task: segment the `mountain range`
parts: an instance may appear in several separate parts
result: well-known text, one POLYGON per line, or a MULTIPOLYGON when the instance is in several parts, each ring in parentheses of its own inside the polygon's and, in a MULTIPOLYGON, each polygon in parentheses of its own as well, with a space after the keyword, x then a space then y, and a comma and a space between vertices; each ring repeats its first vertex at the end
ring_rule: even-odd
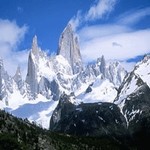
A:
POLYGON ((57 55, 49 56, 38 46, 38 41, 36 35, 33 39, 32 46, 28 58, 28 65, 26 78, 23 80, 19 66, 14 76, 10 76, 5 69, 2 58, 0 61, 0 108, 16 116, 24 119, 26 118, 45 128, 55 132, 77 136, 104 137, 106 136, 111 137, 116 140, 119 140, 125 137, 133 138, 137 142, 140 136, 144 137, 149 137, 150 109, 150 56, 146 55, 141 61, 137 63, 131 72, 127 72, 118 61, 106 60, 102 54, 95 62, 89 62, 88 64, 84 64, 81 57, 78 39, 75 34, 70 24, 69 23, 60 36, 57 55))
MULTIPOLYGON (((41 140, 39 144, 43 147, 42 142, 46 142, 46 144, 54 149, 58 146, 49 143, 46 141, 52 139, 47 135, 51 134, 52 137, 54 132, 57 137, 63 136, 68 139, 67 135, 80 143, 82 142, 76 137, 90 137, 92 142, 98 139, 91 139, 94 138, 102 139, 105 149, 106 149, 105 141, 109 145, 114 144, 125 147, 125 149, 129 149, 129 146, 141 149, 147 145, 150 137, 150 59, 150 55, 145 55, 143 59, 135 65, 134 69, 130 72, 127 72, 118 61, 106 60, 102 54, 95 62, 83 63, 78 40, 78 39, 69 23, 60 36, 57 54, 55 55, 49 55, 38 46, 38 41, 36 35, 33 39, 31 48, 29 52, 28 61, 27 74, 25 79, 22 78, 21 70, 19 65, 14 76, 10 76, 5 69, 3 60, 0 58, 0 109, 20 118, 25 119, 25 121, 17 121, 17 125, 21 123, 23 127, 30 126, 29 133, 33 127, 35 132, 41 137, 45 137, 45 141, 41 140), (35 124, 44 128, 49 129, 51 133, 47 130, 43 130, 35 126, 35 124), (28 119, 30 122, 34 122, 34 126, 26 120, 28 119)), ((6 115, 13 123, 17 120, 1 111, 2 119, 3 121, 6 115)), ((8 130, 2 127, 1 132, 8 130)), ((21 127, 16 128, 17 132, 21 127)), ((21 133, 19 137, 23 138, 21 133)), ((74 143, 70 146, 74 147, 74 143)), ((18 140, 18 133, 16 135, 18 140)), ((8 125, 9 127, 13 125, 8 125)))
POLYGON ((13 77, 9 75, 5 69, 4 64, 2 58, 0 61, 0 108, 5 110, 11 113, 16 116, 23 118, 27 118, 31 121, 35 121, 36 123, 41 125, 45 128, 49 128, 49 121, 53 111, 56 107, 59 101, 60 97, 63 93, 69 94, 73 92, 76 97, 76 100, 72 102, 78 104, 82 102, 87 103, 91 102, 92 103, 101 101, 106 102, 113 102, 113 101, 117 94, 117 90, 124 78, 127 72, 118 61, 106 61, 104 56, 99 57, 95 62, 85 65, 82 61, 78 39, 75 34, 70 24, 69 23, 60 36, 57 55, 52 56, 48 56, 38 45, 38 41, 36 35, 33 39, 32 46, 28 58, 28 63, 27 74, 25 79, 22 78, 21 71, 20 67, 18 66, 15 74, 13 77), (91 93, 88 91, 92 89, 91 93))

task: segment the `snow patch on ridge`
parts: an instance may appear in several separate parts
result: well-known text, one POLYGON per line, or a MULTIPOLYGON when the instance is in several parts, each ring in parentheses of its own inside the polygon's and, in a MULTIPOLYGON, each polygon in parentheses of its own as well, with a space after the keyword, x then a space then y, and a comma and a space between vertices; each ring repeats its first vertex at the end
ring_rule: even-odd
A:
POLYGON ((85 93, 85 92, 81 94, 78 97, 77 95, 77 99, 80 99, 82 102, 87 103, 105 102, 113 102, 117 94, 117 91, 115 87, 108 79, 103 79, 102 81, 101 76, 98 76, 96 80, 93 84, 93 86, 91 86, 92 90, 91 92, 87 93, 85 93))

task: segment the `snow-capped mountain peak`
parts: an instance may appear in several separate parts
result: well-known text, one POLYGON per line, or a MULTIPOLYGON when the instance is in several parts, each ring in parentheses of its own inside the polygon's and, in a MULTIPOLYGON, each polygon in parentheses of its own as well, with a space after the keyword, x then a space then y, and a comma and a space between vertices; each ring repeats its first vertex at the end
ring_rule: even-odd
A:
POLYGON ((150 87, 150 55, 146 55, 143 60, 138 63, 135 67, 135 71, 134 71, 136 75, 140 77, 143 81, 144 82, 150 87))
POLYGON ((148 55, 146 56, 145 56, 143 60, 142 59, 139 63, 138 62, 135 66, 132 72, 127 75, 124 79, 124 81, 123 81, 121 86, 120 87, 118 95, 116 99, 115 103, 121 106, 121 109, 124 105, 125 101, 129 95, 130 95, 137 92, 140 88, 142 86, 145 84, 150 87, 150 56, 148 55))

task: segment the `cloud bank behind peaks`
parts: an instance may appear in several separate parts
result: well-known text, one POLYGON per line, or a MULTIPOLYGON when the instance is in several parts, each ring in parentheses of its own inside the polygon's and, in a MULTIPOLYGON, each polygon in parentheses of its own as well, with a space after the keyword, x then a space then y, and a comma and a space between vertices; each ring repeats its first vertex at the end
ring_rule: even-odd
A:
POLYGON ((15 21, 3 20, 1 18, 0 23, 0 59, 1 57, 4 61, 4 64, 7 71, 12 75, 14 75, 16 69, 19 64, 22 68, 23 73, 25 72, 24 69, 26 68, 24 68, 27 61, 26 59, 27 55, 27 51, 17 51, 18 46, 23 39, 27 31, 27 26, 25 26, 19 27, 16 23, 15 21))

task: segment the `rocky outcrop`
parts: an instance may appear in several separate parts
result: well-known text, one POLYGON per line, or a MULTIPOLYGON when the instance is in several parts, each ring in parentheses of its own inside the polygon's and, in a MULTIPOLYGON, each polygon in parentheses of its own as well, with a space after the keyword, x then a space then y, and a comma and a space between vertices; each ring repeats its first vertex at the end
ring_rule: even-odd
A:
MULTIPOLYGON (((150 82, 149 78, 150 72, 150 56, 145 56, 143 60, 137 64, 132 72, 127 74, 120 87, 118 90, 118 93, 114 103, 101 102, 97 103, 81 103, 77 105, 74 104, 71 96, 62 95, 58 105, 55 110, 52 116, 50 123, 50 129, 53 131, 68 134, 84 136, 104 137, 116 139, 120 141, 123 139, 124 142, 131 147, 135 145, 140 149, 142 149, 149 145, 150 131, 150 86, 149 88, 150 82)), ((87 89, 85 94, 92 93, 94 82, 87 89)), ((118 66, 117 62, 114 66, 118 66)))
POLYGON ((78 72, 82 71, 82 60, 81 56, 80 51, 78 40, 78 39, 75 35, 72 28, 71 24, 68 24, 67 26, 62 33, 60 37, 59 42, 58 55, 62 55, 69 63, 72 68, 73 72, 73 74, 80 73, 78 72))
MULTIPOLYGON (((100 66, 98 67, 100 67, 100 71, 104 76, 105 78, 106 72, 106 62, 104 56, 102 55, 100 62, 101 62, 100 66)), ((99 63, 99 62, 98 61, 98 63, 99 63)))
POLYGON ((48 99, 53 99, 54 101, 59 99, 60 95, 60 92, 59 85, 55 79, 54 80, 50 82, 47 78, 43 77, 42 77, 39 83, 39 93, 43 95, 48 99))
POLYGON ((118 94, 114 102, 116 104, 119 106, 122 113, 125 117, 126 118, 128 130, 130 134, 133 138, 136 144, 137 142, 139 147, 140 145, 140 149, 144 149, 143 148, 142 146, 147 144, 150 136, 150 130, 149 126, 150 122, 150 89, 149 84, 150 86, 149 77, 150 68, 149 61, 150 63, 150 58, 149 56, 145 56, 145 58, 135 66, 134 70, 126 76, 123 82, 118 91, 118 94), (140 144, 141 142, 145 144, 141 145, 140 144))
POLYGON ((76 77, 75 79, 74 77, 73 85, 75 88, 76 89, 80 88, 80 86, 84 83, 89 84, 94 83, 98 76, 101 76, 103 81, 103 79, 105 79, 109 80, 112 84, 113 83, 116 88, 119 88, 124 78, 127 73, 127 72, 122 66, 119 62, 115 61, 106 61, 104 57, 104 56, 100 57, 99 57, 96 62, 88 64, 83 70, 83 71, 79 73, 76 77))
POLYGON ((71 102, 72 96, 68 96, 64 94, 64 95, 61 96, 59 103, 57 107, 53 113, 50 123, 50 130, 57 132, 68 134, 84 136, 104 137, 107 136, 117 137, 122 136, 127 134, 126 126, 126 122, 124 117, 120 112, 119 108, 114 104, 110 103, 103 103, 83 104, 85 103, 76 106, 72 103, 71 102))
POLYGON ((124 77, 126 76, 127 72, 124 68, 120 63, 121 62, 116 61, 113 61, 109 62, 109 63, 106 68, 106 78, 108 78, 118 89, 119 87, 123 81, 124 77))

